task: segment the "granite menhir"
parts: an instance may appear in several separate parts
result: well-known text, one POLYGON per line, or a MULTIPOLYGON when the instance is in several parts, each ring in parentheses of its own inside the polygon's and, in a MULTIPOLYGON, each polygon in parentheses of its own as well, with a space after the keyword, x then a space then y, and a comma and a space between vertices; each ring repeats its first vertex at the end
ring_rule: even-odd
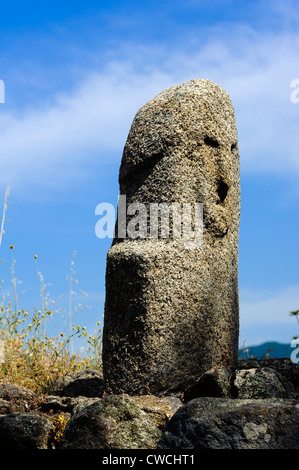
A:
POLYGON ((229 96, 220 86, 206 79, 195 79, 164 91, 143 106, 135 116, 124 148, 119 175, 120 193, 118 213, 112 245, 107 254, 106 279, 106 292, 103 339, 103 372, 108 391, 113 393, 142 394, 149 392, 158 395, 182 390, 199 375, 217 366, 234 367, 238 354, 239 314, 238 281, 238 249, 240 210, 240 180, 238 139, 234 110, 229 96))

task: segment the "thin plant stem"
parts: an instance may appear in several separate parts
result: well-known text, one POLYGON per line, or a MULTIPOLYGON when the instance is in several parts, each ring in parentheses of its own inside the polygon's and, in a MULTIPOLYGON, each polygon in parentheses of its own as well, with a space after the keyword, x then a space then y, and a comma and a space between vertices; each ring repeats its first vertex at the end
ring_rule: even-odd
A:
POLYGON ((43 281, 43 277, 41 273, 38 268, 37 257, 37 255, 34 255, 36 266, 38 277, 39 277, 41 294, 42 299, 43 311, 43 320, 42 335, 45 340, 46 329, 45 331, 45 321, 47 309, 46 303, 45 290, 45 286, 43 281))
POLYGON ((72 320, 72 298, 74 293, 73 288, 73 280, 74 282, 73 274, 75 274, 74 268, 73 268, 76 255, 76 250, 74 250, 72 258, 70 268, 69 288, 69 332, 71 340, 70 341, 70 345, 72 354, 74 353, 73 342, 72 333, 73 329, 72 320))
MULTIPOLYGON (((16 285, 16 281, 14 267, 15 261, 12 254, 12 263, 11 267, 12 279, 13 293, 14 299, 15 311, 15 315, 17 312, 17 296, 16 285)), ((11 244, 11 249, 13 249, 13 247, 11 244)))
MULTIPOLYGON (((69 329, 71 335, 72 329, 72 277, 70 274, 70 286, 69 303, 69 329)), ((73 355, 73 342, 71 338, 70 344, 71 346, 71 351, 73 355)))
POLYGON ((0 245, 1 247, 3 232, 4 234, 4 229, 5 215, 7 207, 7 201, 9 194, 10 190, 10 186, 7 186, 5 194, 4 203, 2 219, 1 225, 0 238, 0 245))

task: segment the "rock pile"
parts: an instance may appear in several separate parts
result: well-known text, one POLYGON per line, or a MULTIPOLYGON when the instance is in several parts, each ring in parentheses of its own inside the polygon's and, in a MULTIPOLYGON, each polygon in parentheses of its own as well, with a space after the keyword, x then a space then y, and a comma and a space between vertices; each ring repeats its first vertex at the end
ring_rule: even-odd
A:
POLYGON ((239 361, 237 370, 231 372, 226 369, 214 369, 204 374, 191 385, 185 392, 186 404, 179 409, 167 426, 157 446, 160 449, 299 449, 299 367, 288 359, 269 359, 262 360, 251 360, 239 361))
POLYGON ((151 395, 132 397, 125 395, 115 395, 105 396, 105 387, 102 375, 99 371, 87 370, 60 379, 49 387, 48 393, 42 397, 35 396, 30 390, 11 384, 0 383, 0 449, 16 448, 22 449, 155 449, 165 427, 177 409, 181 407, 183 403, 176 397, 156 397, 151 395))
POLYGON ((48 389, 51 395, 37 397, 27 389, 10 384, 0 383, 0 449, 161 449, 260 449, 299 449, 299 367, 288 358, 282 359, 248 360, 239 361, 235 371, 222 367, 208 371, 195 380, 180 396, 131 396, 123 394, 106 394, 103 377, 99 371, 85 371, 60 379, 48 389))

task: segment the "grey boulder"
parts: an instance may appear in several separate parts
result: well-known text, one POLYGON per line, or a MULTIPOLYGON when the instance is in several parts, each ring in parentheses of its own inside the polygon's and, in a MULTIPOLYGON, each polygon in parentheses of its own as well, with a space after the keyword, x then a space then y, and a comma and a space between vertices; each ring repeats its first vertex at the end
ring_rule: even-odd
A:
POLYGON ((299 401, 288 399, 240 399, 212 398, 198 398, 191 401, 177 411, 168 424, 157 446, 158 449, 299 449, 299 401))
POLYGON ((67 423, 61 443, 60 447, 63 449, 154 449, 162 433, 156 425, 151 417, 135 402, 133 398, 126 395, 113 395, 102 399, 84 408, 73 416, 67 423))

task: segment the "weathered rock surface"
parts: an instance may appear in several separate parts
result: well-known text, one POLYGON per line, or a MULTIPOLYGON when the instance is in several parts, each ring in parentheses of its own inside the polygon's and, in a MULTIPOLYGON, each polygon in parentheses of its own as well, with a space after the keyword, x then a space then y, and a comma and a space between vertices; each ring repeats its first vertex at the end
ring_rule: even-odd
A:
MULTIPOLYGON (((131 236, 118 225, 122 209, 120 205, 113 244, 107 255, 105 312, 103 338, 103 371, 108 390, 113 393, 146 394, 148 390, 154 395, 172 392, 182 392, 192 380, 213 367, 234 366, 237 360, 239 323, 238 306, 238 242, 240 207, 240 188, 238 138, 233 107, 228 94, 219 86, 208 80, 194 80, 164 91, 141 108, 134 118, 124 150, 119 174, 120 194, 126 196, 126 228, 134 221, 128 213, 134 203, 142 203, 146 209, 147 217, 146 234, 138 232, 131 236), (168 206, 178 203, 182 214, 182 204, 203 204, 203 239, 195 248, 186 244, 186 238, 175 236, 174 223, 175 213, 170 213, 170 238, 163 238, 162 230, 158 236, 150 238, 151 232, 150 203, 168 206)), ((193 224, 197 220, 193 214, 193 224)))
POLYGON ((71 398, 73 397, 64 397, 48 395, 39 400, 38 407, 38 411, 45 413, 61 413, 59 412, 69 413, 72 415, 76 413, 87 406, 91 405, 99 400, 99 398, 93 397, 86 397, 82 396, 71 398))
POLYGON ((0 383, 0 414, 5 414, 17 412, 26 412, 30 411, 35 404, 35 394, 30 390, 24 387, 15 385, 10 383, 6 383, 2 382, 4 383, 0 383))
MULTIPOLYGON (((67 424, 61 443, 61 448, 66 449, 154 449, 161 435, 161 431, 151 418, 142 408, 146 406, 144 402, 140 406, 135 402, 133 398, 125 395, 114 395, 102 399, 86 407, 72 417, 67 424)), ((152 411, 156 419, 159 414, 158 423, 161 421, 161 406, 152 411)))
POLYGON ((259 362, 259 367, 269 367, 276 371, 276 373, 280 376, 283 383, 291 383, 299 396, 299 366, 291 361, 289 358, 269 358, 267 359, 261 359, 259 362))
POLYGON ((178 410, 167 426, 157 446, 160 449, 299 449, 299 401, 279 399, 258 399, 254 400, 215 398, 199 398, 191 401, 186 405, 178 410))
POLYGON ((97 370, 88 369, 81 371, 61 377, 48 387, 47 393, 51 395, 61 396, 68 397, 76 397, 80 396, 91 397, 101 397, 105 389, 105 385, 102 373, 97 370))
POLYGON ((203 374, 185 390, 183 395, 185 403, 195 398, 202 397, 224 397, 228 398, 231 397, 232 379, 232 373, 229 369, 222 367, 214 368, 210 370, 203 374))
POLYGON ((6 414, 13 413, 14 411, 12 406, 9 400, 6 400, 0 399, 0 415, 2 414, 6 414))
POLYGON ((234 381, 234 385, 238 398, 250 398, 254 399, 265 398, 287 398, 295 395, 294 390, 289 383, 289 386, 284 386, 277 373, 272 368, 255 368, 251 369, 248 369, 237 371, 235 380, 234 381))
POLYGON ((299 398, 299 366, 291 361, 289 358, 268 358, 259 360, 255 359, 239 360, 235 377, 235 391, 237 396, 245 398, 263 398, 272 397, 299 398), (252 371, 246 374, 246 370, 252 371), (259 391, 254 390, 257 386, 259 391), (246 396, 241 395, 246 392, 246 396))
MULTIPOLYGON (((298 366, 287 358, 283 359, 249 360, 239 361, 236 371, 224 367, 212 369, 203 374, 185 391, 184 404, 175 396, 158 397, 153 395, 138 396, 112 395, 102 397, 79 396, 75 397, 46 395, 37 398, 30 390, 10 384, 1 384, 0 391, 0 422, 0 448, 21 448, 25 449, 52 448, 102 448, 106 449, 121 448, 144 448, 155 449, 157 445, 178 446, 184 445, 204 448, 298 448, 298 438, 299 380, 298 366), (198 394, 202 398, 194 399, 198 394)), ((87 387, 86 393, 93 395, 87 387)), ((99 390, 96 383, 95 390, 99 390)))
POLYGON ((180 399, 173 397, 168 397, 160 398, 150 395, 144 396, 137 396, 133 397, 135 402, 153 421, 159 430, 163 431, 173 415, 182 405, 182 403, 180 399))
POLYGON ((11 449, 46 449, 51 448, 50 443, 51 436, 54 429, 54 426, 52 422, 44 416, 34 413, 26 413, 24 414, 18 413, 16 414, 0 415, 0 449, 4 450, 11 449))
POLYGON ((269 398, 299 398, 299 367, 288 358, 277 359, 273 358, 263 360, 251 359, 238 361, 237 369, 226 368, 224 367, 214 368, 206 372, 193 381, 186 389, 183 394, 185 404, 194 398, 205 397, 242 398, 254 399, 269 398))
POLYGON ((0 398, 5 400, 20 399, 25 399, 29 400, 33 398, 34 397, 34 393, 30 390, 24 387, 2 382, 1 384, 0 382, 0 398))

